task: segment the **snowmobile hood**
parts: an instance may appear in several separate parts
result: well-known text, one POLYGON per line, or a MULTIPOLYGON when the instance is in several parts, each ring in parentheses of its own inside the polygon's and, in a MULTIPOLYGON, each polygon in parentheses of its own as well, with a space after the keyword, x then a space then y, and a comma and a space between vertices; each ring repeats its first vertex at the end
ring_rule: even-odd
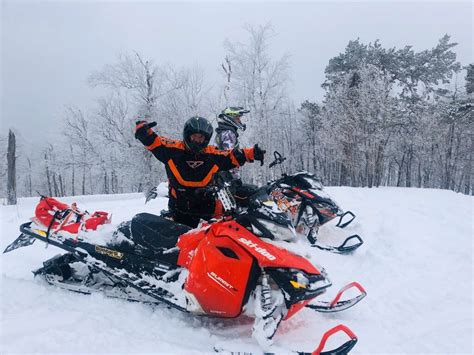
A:
POLYGON ((244 227, 234 221, 231 221, 212 225, 209 232, 214 234, 215 237, 225 237, 233 239, 236 242, 256 259, 260 267, 289 268, 302 270, 309 274, 321 274, 321 271, 319 270, 306 259, 287 250, 266 242, 249 231, 244 227))

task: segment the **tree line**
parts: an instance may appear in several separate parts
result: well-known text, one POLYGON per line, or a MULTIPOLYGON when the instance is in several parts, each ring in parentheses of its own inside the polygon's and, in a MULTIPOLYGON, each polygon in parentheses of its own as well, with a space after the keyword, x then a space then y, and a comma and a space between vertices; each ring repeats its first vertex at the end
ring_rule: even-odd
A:
MULTIPOLYGON (((399 48, 384 48, 380 42, 364 44, 359 39, 350 41, 343 52, 330 60, 325 70, 324 99, 320 102, 306 101, 295 106, 289 93, 290 71, 290 55, 274 58, 269 54, 274 32, 270 25, 247 28, 248 38, 244 43, 225 41, 226 54, 219 69, 222 75, 220 83, 209 83, 203 70, 199 66, 178 68, 172 65, 158 64, 135 53, 120 55, 116 61, 91 74, 88 79, 91 89, 99 87, 102 94, 93 108, 69 107, 64 113, 62 127, 57 139, 31 153, 23 146, 15 147, 14 137, 0 139, 1 148, 8 159, 3 159, 5 178, 13 176, 12 166, 16 165, 15 196, 34 196, 38 193, 54 196, 119 193, 143 191, 166 179, 164 169, 133 137, 134 121, 140 118, 158 122, 157 133, 179 139, 185 120, 194 115, 208 117, 214 124, 216 115, 226 106, 243 106, 251 110, 247 120, 247 130, 241 134, 242 145, 249 146, 258 143, 267 149, 267 163, 272 159, 272 152, 277 150, 288 158, 286 165, 271 169, 254 164, 243 167, 243 180, 259 184, 287 172, 305 170, 315 173, 325 185, 378 187, 383 186, 398 186, 448 189, 467 194, 473 194, 472 184, 474 68, 473 63, 463 66, 456 60, 455 45, 447 34, 432 48, 417 52, 410 46, 399 48)), ((1 186, 1 194, 10 198, 12 186, 10 182, 1 186)))

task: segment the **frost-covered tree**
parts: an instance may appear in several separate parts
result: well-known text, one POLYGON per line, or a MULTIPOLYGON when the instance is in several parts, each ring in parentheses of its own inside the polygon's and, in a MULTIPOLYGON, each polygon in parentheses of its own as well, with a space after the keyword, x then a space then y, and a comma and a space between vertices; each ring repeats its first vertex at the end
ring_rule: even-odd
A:
MULTIPOLYGON (((287 91, 289 76, 289 55, 274 56, 271 44, 277 38, 271 26, 246 27, 248 38, 243 42, 225 41, 226 54, 219 68, 223 80, 215 85, 207 81, 206 73, 198 66, 180 68, 167 64, 159 64, 136 53, 119 56, 116 61, 91 74, 89 81, 92 87, 101 87, 96 106, 83 109, 71 108, 65 110, 62 136, 28 151, 22 147, 21 132, 16 132, 17 196, 30 196, 38 193, 58 196, 79 194, 142 191, 166 178, 164 168, 134 138, 135 120, 142 119, 156 121, 158 134, 180 139, 184 122, 191 116, 200 115, 211 119, 226 106, 244 106, 252 111, 247 117, 247 131, 241 135, 242 146, 250 146, 259 142, 267 151, 267 164, 273 157, 273 150, 279 150, 287 159, 284 169, 289 172, 305 169, 316 173, 327 185, 373 186, 386 185, 444 188, 473 194, 472 163, 474 148, 473 120, 474 64, 466 66, 465 82, 457 83, 461 73, 449 35, 443 36, 433 48, 416 52, 410 45, 400 48, 386 48, 378 41, 366 45, 359 40, 350 41, 343 52, 329 61, 325 71, 325 96, 322 102, 303 102, 297 110, 287 91)), ((243 168, 243 180, 260 184, 281 174, 282 166, 272 170, 250 163, 243 168)), ((7 137, 0 137, 0 151, 3 156, 0 175, 7 180, 7 137)), ((1 196, 7 197, 7 183, 0 188, 1 196)))
POLYGON ((349 42, 344 53, 330 60, 326 70, 326 80, 323 85, 326 89, 324 108, 326 115, 325 121, 330 138, 328 144, 336 148, 335 158, 339 163, 339 184, 371 186, 385 183, 409 186, 421 184, 420 173, 424 168, 425 157, 422 153, 426 147, 426 135, 434 133, 428 129, 433 110, 433 99, 440 85, 450 82, 460 66, 452 49, 456 44, 450 42, 450 37, 445 35, 433 49, 415 52, 411 47, 384 49, 378 41, 365 45, 358 40, 349 42))
POLYGON ((16 169, 16 140, 15 135, 10 129, 8 137, 7 160, 7 169, 8 173, 7 180, 7 205, 15 205, 17 202, 17 192, 16 169))
MULTIPOLYGON (((298 111, 300 115, 301 127, 301 131, 305 142, 302 146, 306 153, 303 159, 303 163, 307 170, 318 172, 322 169, 327 168, 326 160, 322 151, 323 147, 320 143, 319 137, 322 129, 322 108, 319 104, 310 102, 307 100, 302 103, 298 111)), ((320 176, 325 177, 325 172, 319 174, 320 176)))
MULTIPOLYGON (((251 111, 248 120, 248 130, 244 137, 244 143, 259 143, 265 147, 269 153, 278 148, 284 134, 281 123, 287 118, 287 92, 289 61, 289 55, 284 55, 277 59, 273 59, 270 54, 270 43, 275 34, 271 25, 255 27, 247 26, 248 39, 245 43, 225 41, 227 70, 225 68, 225 94, 229 104, 245 106, 251 111)), ((257 170, 247 167, 253 171, 250 177, 253 181, 260 174, 260 180, 269 175, 268 167, 261 175, 262 169, 257 170)))
POLYGON ((107 142, 107 146, 100 150, 103 156, 101 169, 103 178, 103 189, 105 193, 121 191, 141 191, 163 180, 165 174, 163 166, 157 163, 154 159, 133 136, 135 121, 142 119, 158 122, 156 130, 162 135, 180 138, 184 121, 194 115, 207 116, 208 112, 206 98, 211 88, 205 83, 203 70, 197 66, 189 68, 176 68, 171 65, 155 65, 152 60, 146 60, 137 53, 133 55, 121 55, 116 63, 107 65, 100 71, 93 73, 89 79, 92 86, 101 86, 107 90, 106 95, 99 99, 99 106, 96 114, 91 117, 95 122, 97 139, 107 142))
POLYGON ((359 186, 377 186, 381 184, 382 176, 388 141, 398 123, 397 118, 394 113, 397 103, 390 94, 392 90, 392 84, 389 77, 377 67, 372 65, 365 65, 352 72, 346 74, 328 87, 325 101, 323 127, 326 132, 325 139, 329 140, 328 153, 337 162, 336 169, 337 173, 336 181, 332 175, 330 181, 337 184, 359 186))
POLYGON ((465 84, 466 82, 465 86, 466 92, 468 94, 473 94, 474 92, 474 64, 469 64, 466 68, 467 74, 466 73, 465 84))

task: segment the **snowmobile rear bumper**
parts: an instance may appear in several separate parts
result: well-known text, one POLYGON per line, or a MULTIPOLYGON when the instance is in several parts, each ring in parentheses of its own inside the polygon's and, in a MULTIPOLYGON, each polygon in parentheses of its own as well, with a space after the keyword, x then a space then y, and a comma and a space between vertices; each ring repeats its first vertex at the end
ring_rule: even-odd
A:
POLYGON ((22 233, 22 234, 10 244, 9 244, 3 252, 3 253, 7 253, 22 247, 25 247, 31 245, 35 242, 36 239, 28 234, 22 233))

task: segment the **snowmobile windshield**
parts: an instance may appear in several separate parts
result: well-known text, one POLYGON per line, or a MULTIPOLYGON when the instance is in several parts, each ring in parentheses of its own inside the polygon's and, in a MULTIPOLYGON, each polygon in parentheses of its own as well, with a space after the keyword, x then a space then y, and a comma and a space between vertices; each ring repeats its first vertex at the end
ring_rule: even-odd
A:
POLYGON ((259 236, 275 240, 292 241, 296 239, 296 232, 290 219, 286 213, 282 211, 274 201, 268 195, 263 188, 258 194, 259 198, 253 201, 254 202, 247 212, 250 218, 253 231, 259 236))
POLYGON ((331 200, 334 204, 335 203, 329 195, 324 190, 318 189, 314 189, 312 188, 308 190, 313 193, 315 195, 319 197, 327 200, 331 200))
POLYGON ((280 186, 289 185, 287 186, 296 187, 305 190, 313 189, 322 190, 323 188, 322 184, 319 181, 314 175, 304 171, 295 174, 289 175, 285 175, 277 181, 280 186))
POLYGON ((295 179, 300 187, 306 189, 313 189, 322 190, 323 188, 321 183, 312 175, 308 173, 301 173, 303 174, 299 174, 295 175, 295 179))
POLYGON ((272 200, 269 196, 266 187, 260 187, 262 188, 258 188, 250 197, 251 202, 255 205, 261 205, 261 204, 272 200))
POLYGON ((287 224, 280 224, 270 220, 261 218, 256 219, 261 223, 266 230, 272 234, 274 240, 286 241, 290 242, 291 241, 295 241, 297 237, 295 230, 291 223, 287 224))

